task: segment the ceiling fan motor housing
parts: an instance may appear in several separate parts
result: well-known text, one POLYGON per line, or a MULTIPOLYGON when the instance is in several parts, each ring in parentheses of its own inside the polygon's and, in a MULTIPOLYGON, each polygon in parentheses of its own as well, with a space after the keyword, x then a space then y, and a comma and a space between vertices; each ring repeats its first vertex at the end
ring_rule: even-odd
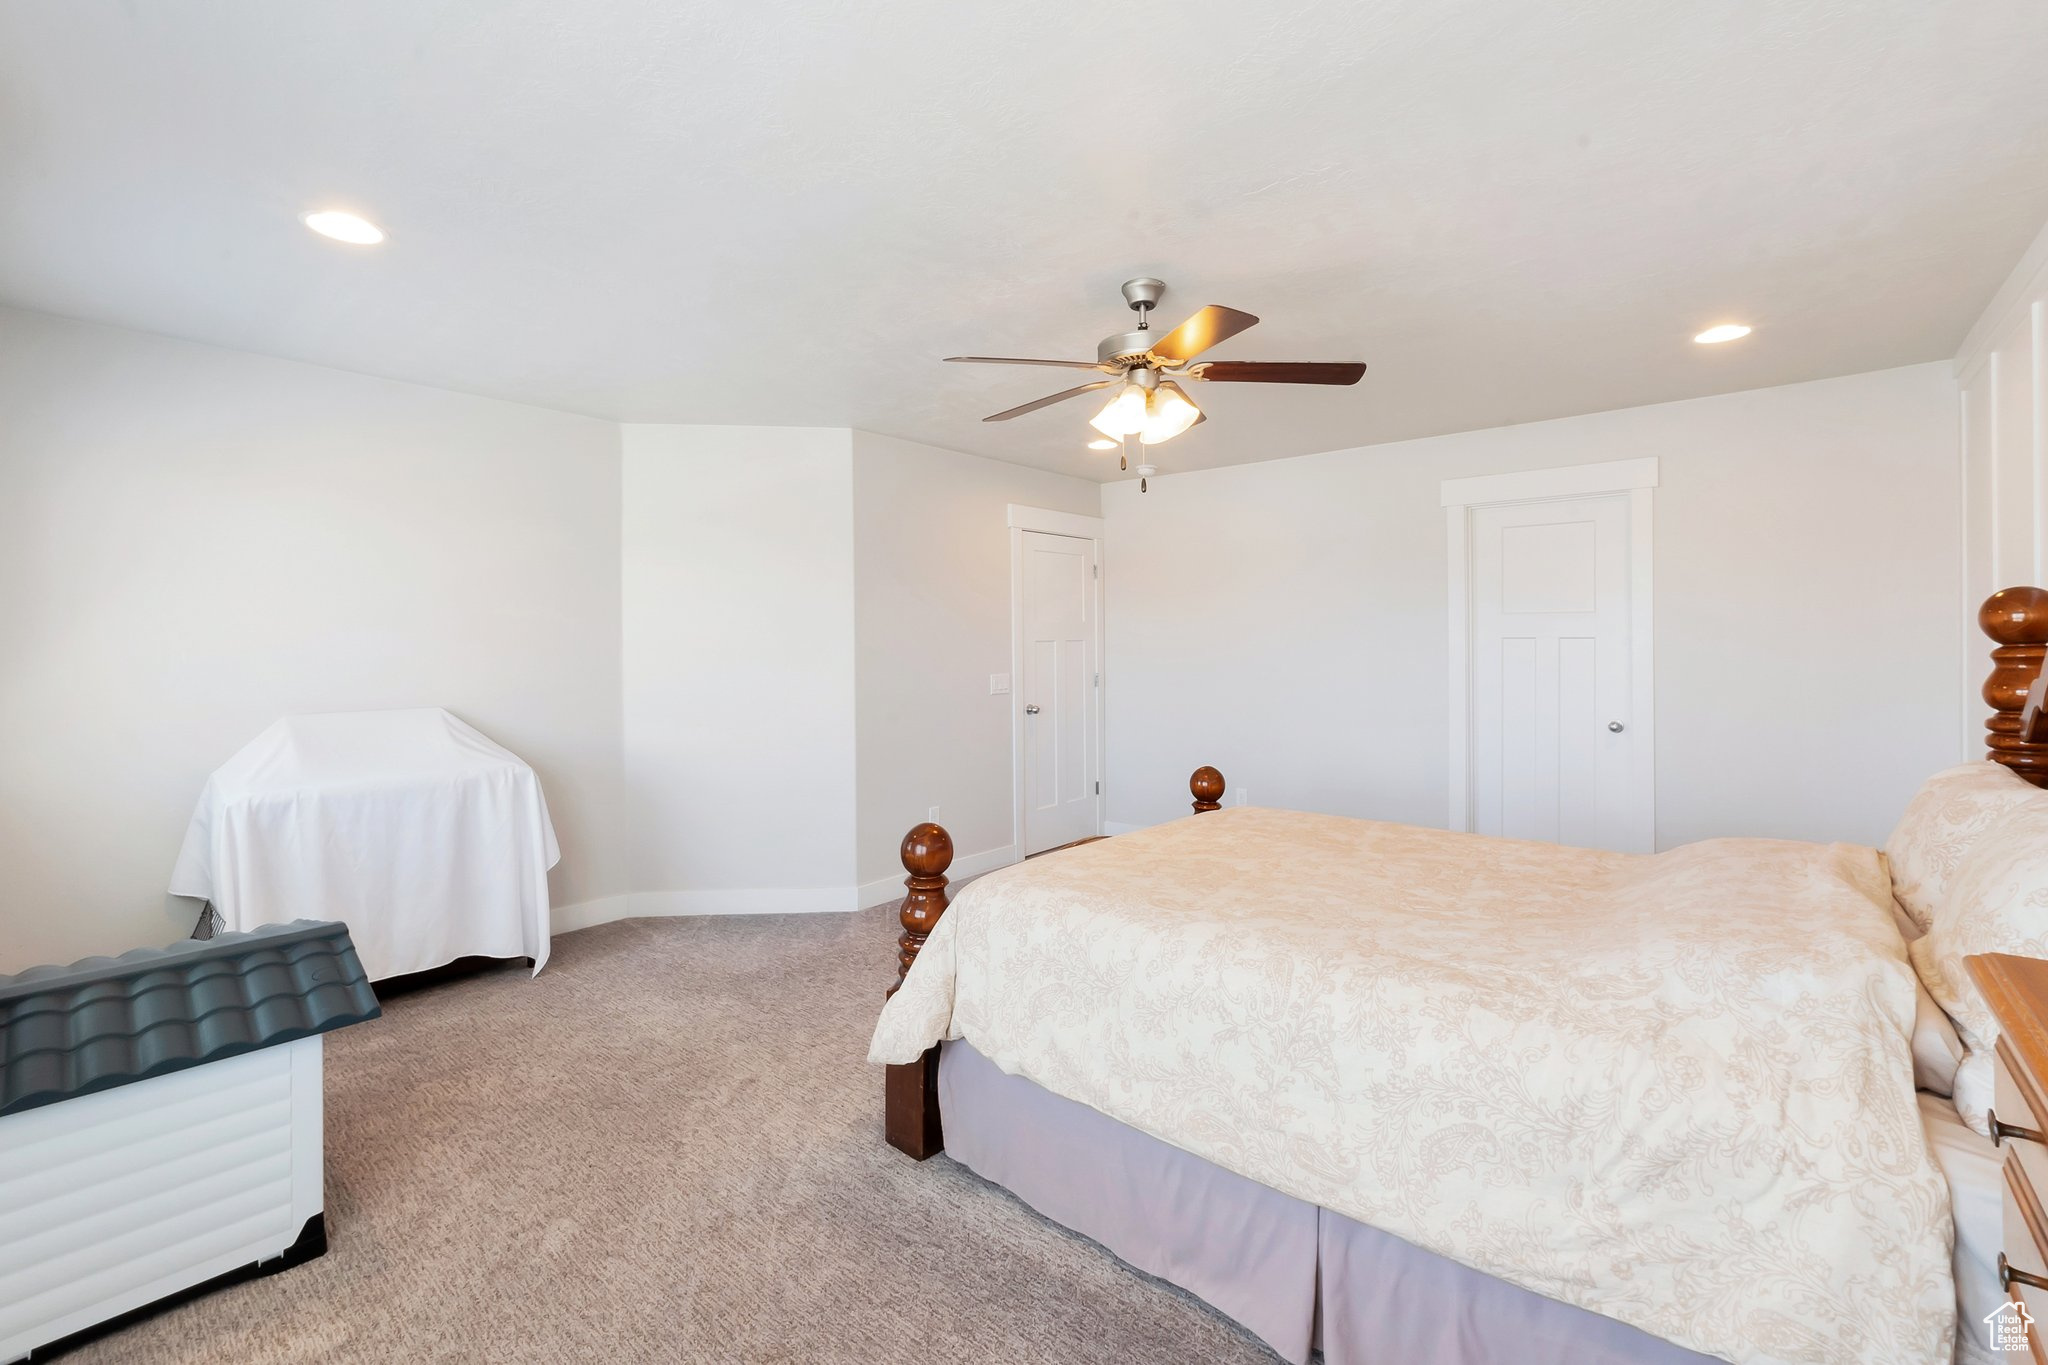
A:
POLYGON ((1152 341, 1156 339, 1155 334, 1147 330, 1136 330, 1112 335, 1103 339, 1098 345, 1098 364, 1123 364, 1143 361, 1147 355, 1152 341))

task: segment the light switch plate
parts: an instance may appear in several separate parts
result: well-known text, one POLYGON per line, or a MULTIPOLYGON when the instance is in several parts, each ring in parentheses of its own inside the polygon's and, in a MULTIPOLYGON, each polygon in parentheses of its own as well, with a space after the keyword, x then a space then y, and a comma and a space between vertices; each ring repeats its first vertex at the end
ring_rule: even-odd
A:
POLYGON ((1010 675, 1006 673, 991 673, 989 677, 989 695, 996 695, 1008 694, 1010 690, 1010 675))

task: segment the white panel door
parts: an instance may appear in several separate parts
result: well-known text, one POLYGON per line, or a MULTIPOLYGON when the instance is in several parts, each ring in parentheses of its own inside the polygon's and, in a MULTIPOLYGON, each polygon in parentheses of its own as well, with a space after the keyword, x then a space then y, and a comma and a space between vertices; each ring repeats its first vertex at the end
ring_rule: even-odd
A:
POLYGON ((1096 709, 1099 705, 1098 662, 1095 656, 1095 541, 1026 530, 1022 532, 1021 595, 1023 634, 1022 685, 1018 698, 1024 735, 1024 854, 1029 855, 1099 833, 1097 792, 1096 709))
POLYGON ((1635 761, 1636 734, 1631 713, 1631 500, 1628 494, 1471 508, 1471 682, 1472 828, 1480 833, 1634 852, 1653 850, 1652 794, 1635 788, 1647 780, 1648 766, 1635 761))

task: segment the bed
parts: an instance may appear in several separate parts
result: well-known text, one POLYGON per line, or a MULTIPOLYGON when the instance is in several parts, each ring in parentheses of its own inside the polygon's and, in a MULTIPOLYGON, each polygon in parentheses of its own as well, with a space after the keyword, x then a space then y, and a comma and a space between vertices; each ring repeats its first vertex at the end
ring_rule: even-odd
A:
MULTIPOLYGON (((1205 768, 1192 779, 1195 815, 986 874, 946 904, 950 841, 932 824, 907 836, 898 981, 878 1023, 870 1058, 888 1065, 884 1129, 891 1144, 921 1160, 940 1149, 1136 1266, 1197 1293, 1294 1361, 1580 1362, 1649 1365, 1710 1360, 1898 1363, 1980 1358, 1959 1327, 2004 1299, 1997 1281, 1999 1154, 1940 1096, 1915 1092, 1924 1009, 1892 866, 1874 848, 1720 839, 1649 856, 1621 855, 1292 812, 1220 807, 1222 776, 1205 768)), ((2025 697, 2048 639, 2048 593, 2012 589, 1985 606, 2000 665, 1987 687, 1996 778, 2028 792, 2048 770, 2025 697)))

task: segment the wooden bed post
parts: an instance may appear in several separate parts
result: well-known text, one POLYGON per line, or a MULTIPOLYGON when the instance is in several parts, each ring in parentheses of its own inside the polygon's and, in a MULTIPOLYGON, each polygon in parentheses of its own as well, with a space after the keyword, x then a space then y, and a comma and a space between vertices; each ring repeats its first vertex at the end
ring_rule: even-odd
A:
POLYGON ((1225 789, 1225 779, 1218 769, 1205 765, 1196 769, 1190 776, 1190 793, 1196 798, 1192 804, 1193 812, 1202 813, 1219 809, 1225 789))
POLYGON ((899 920, 903 931, 898 940, 898 977, 886 993, 892 996, 913 964, 920 949, 946 908, 948 879, 945 874, 955 856, 951 838, 941 826, 928 822, 913 827, 904 837, 898 853, 906 873, 907 894, 899 908, 899 920))
MULTIPOLYGON (((928 822, 913 826, 900 845, 900 859, 907 873, 907 893, 899 908, 898 975, 886 994, 894 996, 947 905, 947 875, 954 853, 951 837, 940 825, 928 822)), ((913 1063, 888 1065, 885 1083, 885 1136, 889 1144, 922 1162, 944 1148, 937 1089, 938 1049, 934 1046, 913 1063)))
POLYGON ((1999 590, 1986 599, 1979 611, 1979 624, 1996 645, 1992 652, 1994 668, 1982 687, 1982 697, 1993 710, 1986 723, 1987 758, 2005 765, 2036 786, 2048 786, 2048 711, 2044 711, 2043 661, 2048 657, 2048 589, 2023 586, 1999 590))

